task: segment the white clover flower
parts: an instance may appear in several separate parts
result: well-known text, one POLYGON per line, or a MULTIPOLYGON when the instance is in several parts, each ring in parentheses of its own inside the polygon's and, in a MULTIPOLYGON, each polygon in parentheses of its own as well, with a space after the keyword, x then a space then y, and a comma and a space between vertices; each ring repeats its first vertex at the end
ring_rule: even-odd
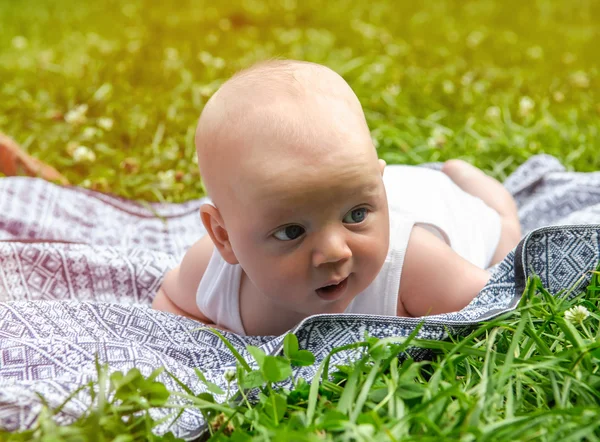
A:
POLYGON ((572 323, 582 323, 590 314, 586 307, 580 305, 570 308, 572 309, 567 310, 564 314, 565 319, 572 323))
POLYGON ((42 51, 41 51, 38 56, 39 61, 44 65, 46 66, 50 64, 54 61, 55 55, 54 51, 50 49, 42 51))
POLYGON ((165 55, 168 60, 174 61, 179 59, 179 51, 175 48, 169 47, 165 49, 165 55))
POLYGON ((113 123, 114 123, 112 119, 107 117, 102 117, 97 120, 97 126, 106 131, 110 131, 113 127, 113 123))
POLYGON ((159 188, 164 189, 162 190, 167 190, 171 188, 175 185, 175 170, 168 170, 166 171, 162 171, 157 174, 158 179, 159 183, 159 188))
POLYGON ((578 71, 570 75, 570 82, 576 87, 584 89, 588 88, 590 85, 590 80, 588 74, 583 71, 578 71))
POLYGON ((218 34, 214 32, 209 32, 205 38, 206 43, 210 45, 215 45, 219 42, 219 38, 218 34))
POLYGON ((128 52, 132 53, 136 53, 141 49, 142 43, 138 40, 133 40, 129 42, 128 42, 126 46, 128 52))
POLYGON ((113 88, 112 84, 108 83, 104 83, 97 89, 92 98, 96 101, 104 101, 108 98, 109 98, 112 92, 113 88))
POLYGON ((500 119, 501 115, 501 109, 497 106, 491 106, 487 108, 485 113, 485 117, 490 120, 496 120, 500 119))
POLYGON ((468 36, 466 41, 468 47, 473 48, 477 47, 480 43, 481 44, 485 37, 484 33, 480 31, 472 31, 468 36))
POLYGON ((198 87, 198 89, 199 93, 204 97, 210 97, 215 91, 214 87, 210 85, 202 85, 198 87))
POLYGON ((474 91, 479 94, 483 94, 485 92, 486 88, 487 87, 485 83, 481 81, 478 81, 474 83, 473 88, 474 91))
POLYGON ((475 77, 474 73, 469 71, 470 72, 466 72, 461 78, 461 84, 464 86, 469 86, 473 81, 475 77))
POLYGON ((14 48, 20 50, 25 49, 28 45, 28 41, 25 37, 21 36, 15 36, 12 40, 12 44, 14 48))
POLYGON ((563 92, 559 91, 556 91, 553 93, 553 97, 556 102, 562 102, 565 100, 565 96, 563 92))
POLYGON ((90 162, 94 162, 96 160, 96 156, 94 152, 86 146, 80 145, 73 151, 73 158, 76 163, 90 162))
POLYGON ((476 147, 478 151, 487 150, 489 147, 489 143, 485 140, 478 140, 476 144, 476 147))
POLYGON ((526 96, 525 96, 520 99, 519 104, 519 111, 520 115, 525 116, 529 115, 534 108, 535 107, 535 103, 530 97, 526 96))
POLYGON ((223 375, 224 380, 229 383, 230 382, 231 382, 235 379, 236 375, 236 374, 235 370, 226 370, 223 375))
POLYGON ((439 127, 435 127, 427 141, 428 145, 433 148, 441 148, 446 144, 447 140, 447 131, 439 127))
POLYGON ((450 80, 444 80, 442 86, 444 93, 449 94, 453 94, 455 91, 455 87, 454 83, 450 80))
POLYGON ((67 123, 75 125, 84 123, 86 120, 86 115, 88 108, 88 104, 82 104, 71 110, 66 114, 64 118, 67 123))
POLYGON ((83 130, 82 135, 82 137, 87 140, 89 140, 95 138, 99 131, 96 128, 92 127, 87 127, 83 130))
POLYGON ((386 89, 390 94, 394 96, 398 96, 399 95, 401 91, 401 87, 397 84, 391 84, 393 85, 389 85, 386 89))
POLYGON ((226 63, 224 59, 220 57, 215 57, 213 60, 213 66, 217 69, 222 69, 225 67, 226 63))
POLYGON ((210 65, 213 59, 213 55, 206 51, 201 51, 198 55, 198 59, 205 65, 210 65))
POLYGON ((522 135, 518 134, 516 135, 514 135, 512 139, 513 144, 518 147, 524 147, 526 142, 526 138, 522 135))
POLYGON ((370 67, 372 71, 373 72, 377 74, 381 74, 385 72, 386 68, 384 64, 382 63, 373 63, 370 67))
POLYGON ((543 58, 544 57, 544 53, 543 49, 539 46, 532 46, 534 47, 530 47, 527 51, 527 55, 532 59, 535 60, 539 60, 543 58))
POLYGON ((396 43, 389 43, 391 44, 386 45, 385 49, 387 54, 393 57, 394 57, 405 54, 407 49, 403 46, 396 43))

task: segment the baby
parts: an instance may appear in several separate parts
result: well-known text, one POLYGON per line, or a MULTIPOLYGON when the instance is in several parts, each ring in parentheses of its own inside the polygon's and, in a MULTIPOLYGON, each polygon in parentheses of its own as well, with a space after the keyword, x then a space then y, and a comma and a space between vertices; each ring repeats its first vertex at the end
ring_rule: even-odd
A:
POLYGON ((342 77, 324 66, 299 61, 271 61, 257 65, 234 76, 217 91, 204 108, 197 127, 196 143, 200 172, 212 203, 201 206, 200 215, 208 234, 190 248, 179 265, 167 273, 153 303, 153 308, 187 316, 244 335, 270 335, 284 333, 309 315, 324 313, 361 313, 415 317, 461 310, 476 296, 490 278, 486 268, 502 259, 521 239, 515 201, 499 182, 459 159, 446 162, 441 171, 412 166, 387 166, 377 156, 359 100, 342 77))

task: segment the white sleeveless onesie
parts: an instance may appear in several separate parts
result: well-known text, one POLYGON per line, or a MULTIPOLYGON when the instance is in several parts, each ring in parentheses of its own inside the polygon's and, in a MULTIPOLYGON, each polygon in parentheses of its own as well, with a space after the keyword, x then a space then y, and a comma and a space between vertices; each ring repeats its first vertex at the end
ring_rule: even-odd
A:
MULTIPOLYGON (((395 316, 397 311, 397 299, 405 253, 413 226, 417 224, 438 236, 462 257, 481 268, 487 268, 499 242, 501 229, 500 216, 482 201, 463 191, 441 172, 421 167, 398 165, 386 166, 383 179, 387 194, 390 216, 390 244, 384 265, 374 281, 350 303, 345 313, 356 313, 395 316)), ((239 308, 239 293, 242 271, 241 266, 228 264, 215 248, 197 291, 196 302, 201 312, 212 321, 240 335, 245 335, 239 308)))

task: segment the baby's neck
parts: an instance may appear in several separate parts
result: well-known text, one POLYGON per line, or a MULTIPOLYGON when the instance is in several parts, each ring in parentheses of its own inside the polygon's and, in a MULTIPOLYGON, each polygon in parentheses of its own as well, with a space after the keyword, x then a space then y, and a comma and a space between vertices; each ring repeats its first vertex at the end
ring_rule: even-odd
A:
POLYGON ((239 303, 240 315, 244 329, 247 335, 258 335, 262 336, 271 335, 279 335, 288 331, 307 316, 299 313, 287 310, 269 300, 262 292, 258 290, 242 270, 239 294, 239 303))

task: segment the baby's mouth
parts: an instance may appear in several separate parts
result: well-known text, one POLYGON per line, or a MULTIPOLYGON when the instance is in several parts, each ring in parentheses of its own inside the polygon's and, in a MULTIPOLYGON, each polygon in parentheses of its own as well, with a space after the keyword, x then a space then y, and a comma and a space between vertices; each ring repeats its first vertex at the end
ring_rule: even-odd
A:
POLYGON ((338 284, 329 285, 322 287, 316 290, 317 295, 324 300, 330 301, 338 299, 344 293, 347 286, 348 277, 347 277, 338 284))

